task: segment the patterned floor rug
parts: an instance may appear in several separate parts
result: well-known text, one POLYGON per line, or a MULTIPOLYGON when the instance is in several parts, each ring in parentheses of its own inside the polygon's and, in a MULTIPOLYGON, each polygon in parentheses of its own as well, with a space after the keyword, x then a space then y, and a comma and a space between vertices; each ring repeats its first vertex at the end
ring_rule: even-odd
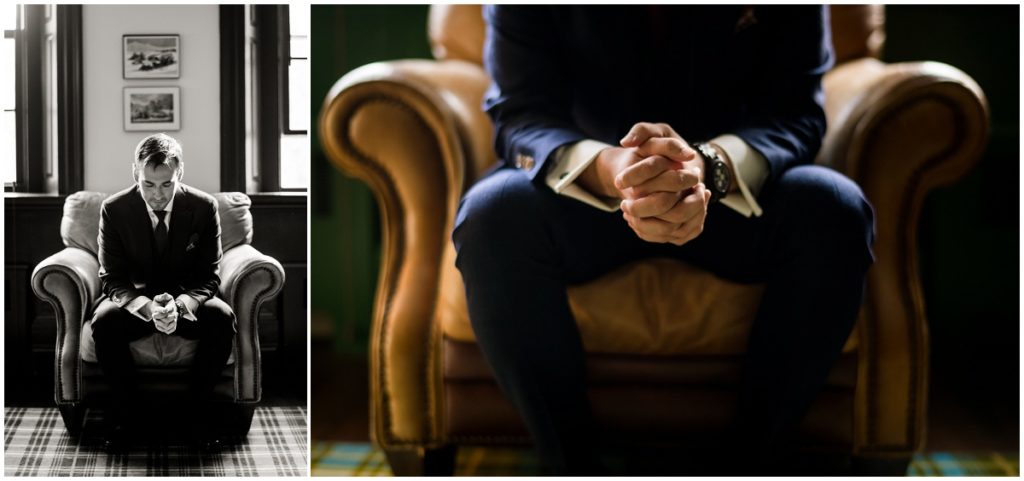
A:
MULTIPOLYGON (((907 476, 1019 476, 1019 453, 945 453, 933 452, 916 455, 909 466, 907 476)), ((382 452, 365 443, 337 443, 314 441, 312 445, 312 459, 311 468, 312 476, 393 476, 382 452)), ((514 476, 533 475, 538 473, 538 466, 535 458, 530 451, 519 449, 468 447, 459 449, 456 462, 456 475, 475 476, 514 476)))
POLYGON ((58 410, 54 408, 5 408, 4 476, 306 476, 308 472, 308 443, 305 407, 257 407, 248 437, 240 444, 214 454, 205 454, 187 443, 175 441, 150 443, 134 447, 123 454, 109 455, 92 442, 76 440, 68 435, 58 410))

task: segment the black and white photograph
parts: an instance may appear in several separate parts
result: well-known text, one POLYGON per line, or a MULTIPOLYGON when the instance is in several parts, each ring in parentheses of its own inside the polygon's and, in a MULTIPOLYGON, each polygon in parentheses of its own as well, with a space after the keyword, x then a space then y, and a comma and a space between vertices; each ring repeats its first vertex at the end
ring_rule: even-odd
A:
POLYGON ((125 131, 175 131, 180 130, 181 123, 180 106, 180 87, 131 87, 124 89, 124 106, 125 110, 124 127, 125 131))
POLYGON ((124 79, 171 78, 178 78, 180 74, 181 51, 179 35, 123 35, 124 60, 123 73, 124 79))
POLYGON ((291 101, 281 79, 303 86, 309 77, 289 70, 289 52, 294 30, 288 5, 60 5, 0 6, 4 32, 0 71, 14 88, 4 92, 4 156, 4 417, 4 477, 169 476, 308 476, 308 424, 307 241, 308 151, 308 130, 281 122, 291 101), (206 47, 180 57, 178 38, 206 47), (171 35, 139 37, 138 32, 175 32, 171 35))

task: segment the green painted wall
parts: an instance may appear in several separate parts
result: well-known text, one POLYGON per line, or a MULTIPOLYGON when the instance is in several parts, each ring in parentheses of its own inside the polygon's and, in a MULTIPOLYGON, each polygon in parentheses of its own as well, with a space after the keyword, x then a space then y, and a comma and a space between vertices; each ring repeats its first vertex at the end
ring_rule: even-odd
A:
MULTIPOLYGON (((311 304, 313 316, 314 343, 330 339, 338 350, 348 352, 365 352, 380 256, 380 235, 376 204, 368 188, 360 182, 343 174, 329 164, 321 149, 318 131, 314 128, 312 137, 311 248, 311 304)), ((406 58, 431 58, 426 33, 428 7, 420 5, 408 6, 336 6, 312 5, 311 10, 312 50, 311 92, 314 117, 318 115, 325 96, 335 81, 354 68, 377 61, 406 58)))

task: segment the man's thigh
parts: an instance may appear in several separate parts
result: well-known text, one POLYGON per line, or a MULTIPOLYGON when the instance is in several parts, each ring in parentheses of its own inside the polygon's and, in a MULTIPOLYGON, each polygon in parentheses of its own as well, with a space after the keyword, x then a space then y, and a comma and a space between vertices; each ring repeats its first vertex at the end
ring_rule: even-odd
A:
POLYGON ((108 299, 103 299, 98 304, 95 310, 92 321, 93 337, 102 341, 107 338, 121 340, 128 342, 141 338, 157 331, 151 322, 147 322, 123 309, 108 299))
POLYGON ((825 256, 840 248, 847 249, 851 255, 871 254, 868 250, 873 237, 873 213, 860 188, 851 180, 834 170, 814 165, 802 165, 787 170, 771 185, 766 185, 758 200, 764 212, 761 217, 745 217, 721 203, 710 206, 703 233, 698 238, 669 254, 731 280, 742 282, 765 282, 778 268, 783 268, 794 259, 818 254, 825 256))
POLYGON ((531 181, 525 173, 517 169, 506 167, 498 169, 476 183, 463 198, 456 223, 454 237, 460 256, 473 249, 474 245, 486 245, 490 255, 471 256, 486 260, 498 256, 510 263, 521 257, 537 260, 554 269, 569 283, 585 282, 632 260, 653 255, 653 246, 639 239, 624 220, 621 211, 607 212, 553 191, 543 183, 531 181))
POLYGON ((229 332, 234 332, 234 313, 228 304, 217 297, 213 297, 200 305, 195 313, 197 321, 192 321, 179 316, 176 334, 188 339, 200 339, 206 336, 213 335, 227 336, 229 332))

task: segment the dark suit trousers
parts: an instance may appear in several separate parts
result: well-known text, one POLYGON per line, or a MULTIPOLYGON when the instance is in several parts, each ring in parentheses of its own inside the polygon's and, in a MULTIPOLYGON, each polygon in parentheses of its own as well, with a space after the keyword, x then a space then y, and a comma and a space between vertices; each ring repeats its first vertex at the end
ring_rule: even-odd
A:
POLYGON ((594 429, 585 390, 585 355, 566 295, 567 285, 587 282, 631 260, 670 256, 734 281, 767 284, 749 341, 736 424, 754 454, 791 433, 819 391, 851 331, 861 302, 866 271, 872 261, 873 211, 856 184, 832 170, 817 166, 799 166, 784 172, 778 181, 765 187, 758 199, 765 215, 748 219, 719 203, 710 206, 703 234, 686 245, 652 244, 639 239, 622 218, 621 212, 607 213, 551 191, 547 186, 531 183, 522 171, 501 167, 474 185, 462 200, 453 236, 457 252, 457 264, 465 282, 470 319, 477 339, 503 391, 519 411, 533 437, 544 465, 554 472, 586 472, 594 454, 594 429))
MULTIPOLYGON (((106 299, 100 302, 93 319, 93 337, 98 361, 105 375, 119 392, 117 396, 121 403, 130 403, 131 393, 136 389, 136 368, 129 346, 130 342, 154 333, 158 333, 153 322, 144 321, 106 299)), ((191 370, 191 387, 199 396, 209 396, 230 355, 234 336, 234 315, 230 307, 223 301, 217 298, 212 298, 200 305, 195 313, 197 322, 179 317, 176 330, 173 334, 199 341, 198 348, 191 370)))

